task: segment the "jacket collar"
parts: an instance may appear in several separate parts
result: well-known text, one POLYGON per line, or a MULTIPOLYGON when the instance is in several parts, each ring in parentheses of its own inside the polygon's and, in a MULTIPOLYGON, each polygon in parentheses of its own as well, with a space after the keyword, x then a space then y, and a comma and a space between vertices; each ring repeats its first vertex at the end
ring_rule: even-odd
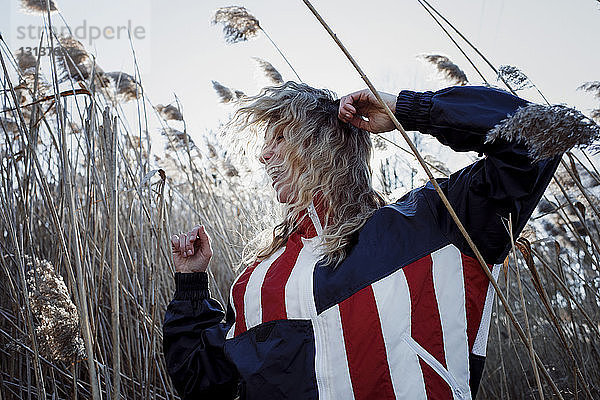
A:
POLYGON ((303 238, 312 238, 316 236, 322 236, 324 228, 325 209, 323 201, 316 200, 311 202, 307 209, 299 215, 300 221, 297 231, 303 238))

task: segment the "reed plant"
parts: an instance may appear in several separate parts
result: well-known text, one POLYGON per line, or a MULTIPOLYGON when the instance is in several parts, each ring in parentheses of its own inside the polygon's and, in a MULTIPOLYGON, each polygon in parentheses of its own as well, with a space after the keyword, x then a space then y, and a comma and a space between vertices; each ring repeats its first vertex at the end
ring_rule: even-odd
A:
MULTIPOLYGON (((154 105, 137 71, 104 72, 82 44, 69 37, 44 36, 43 42, 64 49, 47 70, 42 70, 39 59, 30 55, 14 56, 0 38, 1 91, 0 138, 0 362, 0 398, 76 398, 177 399, 162 358, 162 316, 174 290, 173 268, 168 237, 202 222, 212 234, 214 256, 209 270, 212 295, 225 305, 245 244, 263 227, 272 226, 273 199, 270 192, 245 183, 253 168, 232 157, 231 147, 213 132, 188 133, 183 105, 177 98, 154 105), (152 140, 151 129, 159 130, 163 143, 152 140), (127 103, 135 105, 135 113, 126 112, 127 103)), ((504 306, 495 305, 488 347, 488 359, 478 399, 502 399, 554 397, 592 399, 600 397, 600 175, 593 154, 586 150, 568 153, 539 207, 521 236, 513 238, 514 248, 504 265, 497 285, 525 336, 519 335, 504 306)), ((597 138, 597 126, 584 116, 556 106, 547 105, 520 116, 520 123, 562 128, 565 145, 590 143, 597 138), (585 134, 572 136, 574 127, 585 134)), ((214 22, 225 25, 225 36, 245 40, 264 30, 248 11, 240 7, 215 14, 214 22)), ((394 161, 382 162, 379 179, 386 194, 401 186, 407 190, 422 183, 415 165, 394 161), (410 171, 410 182, 400 185, 410 171)), ((484 58, 494 75, 486 77, 483 67, 476 69, 486 82, 497 76, 514 92, 534 86, 524 73, 516 68, 494 67, 484 58)), ((425 0, 418 1, 457 44, 465 37, 425 0)), ((57 11, 53 1, 26 1, 25 7, 45 16, 47 27, 57 11)), ((234 102, 246 94, 212 82, 222 102, 234 102)), ((545 156, 565 151, 563 147, 525 136, 539 147, 535 154, 545 156)), ((423 156, 423 163, 436 171, 436 177, 447 176, 451 171, 432 154, 423 156)), ((257 62, 274 85, 285 79, 269 62, 257 58, 257 62)), ((514 138, 514 119, 498 127, 489 138, 514 138)), ((468 83, 458 66, 437 55, 436 65, 454 70, 456 82, 468 83)), ((387 138, 376 138, 377 151, 397 143, 387 138)), ((590 82, 581 88, 596 95, 598 82, 590 82)))

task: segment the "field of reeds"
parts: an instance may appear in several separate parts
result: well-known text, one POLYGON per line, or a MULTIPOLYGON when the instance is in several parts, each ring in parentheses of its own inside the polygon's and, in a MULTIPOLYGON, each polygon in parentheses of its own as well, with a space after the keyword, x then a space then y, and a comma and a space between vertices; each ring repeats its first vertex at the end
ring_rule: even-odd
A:
MULTIPOLYGON (((202 143, 188 134, 182 105, 177 98, 169 104, 152 104, 138 70, 105 72, 80 42, 69 36, 57 36, 49 28, 40 43, 54 49, 48 66, 43 66, 38 55, 14 53, 0 37, 1 97, 0 136, 0 399, 165 399, 178 398, 170 382, 162 354, 162 319, 174 289, 169 236, 201 220, 212 234, 214 255, 210 272, 212 296, 226 304, 231 283, 240 264, 245 244, 273 222, 277 211, 270 191, 248 183, 255 168, 227 155, 233 152, 221 138, 207 131, 202 143), (160 126, 159 141, 147 126, 160 126)), ((497 284, 507 304, 495 303, 489 337, 488 359, 477 399, 562 398, 600 399, 600 176, 594 151, 578 150, 567 153, 545 196, 505 262, 497 284)), ((390 197, 424 183, 419 167, 406 153, 407 146, 389 138, 374 138, 377 151, 391 150, 408 158, 382 157, 373 165, 376 179, 383 193, 390 197)), ((232 43, 260 35, 276 45, 255 17, 242 8, 223 8, 216 11, 213 22, 224 26, 225 39, 232 43)), ((511 66, 494 67, 484 58, 467 60, 480 69, 491 69, 507 90, 516 92, 535 85, 523 72, 511 66)), ((450 84, 470 84, 464 72, 444 55, 422 56, 442 72, 450 84)), ((453 39, 469 41, 426 1, 420 2, 453 39)), ((25 2, 43 17, 48 29, 56 16, 53 1, 25 2)), ((448 175, 448 168, 419 144, 418 135, 411 136, 436 176, 448 175)), ((222 102, 235 102, 246 94, 213 81, 213 85, 222 102)), ((283 77, 268 61, 256 60, 273 84, 283 83, 283 77)), ((550 124, 565 131, 574 127, 559 109, 550 124)), ((586 82, 581 87, 600 100, 600 82, 586 82)), ((576 121, 594 129, 590 120, 579 115, 576 121)), ((489 73, 480 73, 485 83, 489 73)), ((600 118, 598 109, 590 117, 600 118)))

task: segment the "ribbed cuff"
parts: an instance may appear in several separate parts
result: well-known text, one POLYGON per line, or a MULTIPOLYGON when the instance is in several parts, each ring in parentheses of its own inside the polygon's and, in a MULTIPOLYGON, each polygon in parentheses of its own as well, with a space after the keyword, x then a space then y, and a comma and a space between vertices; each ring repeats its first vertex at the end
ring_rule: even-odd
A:
POLYGON ((417 92, 405 90, 400 93, 397 98, 395 114, 405 130, 410 131, 419 130, 419 127, 428 126, 430 122, 430 118, 431 100, 434 93, 430 91, 424 92, 417 92))
POLYGON ((202 300, 210 297, 210 293, 208 287, 208 276, 206 272, 186 273, 181 273, 177 272, 175 275, 175 280, 176 288, 174 296, 174 300, 202 300))

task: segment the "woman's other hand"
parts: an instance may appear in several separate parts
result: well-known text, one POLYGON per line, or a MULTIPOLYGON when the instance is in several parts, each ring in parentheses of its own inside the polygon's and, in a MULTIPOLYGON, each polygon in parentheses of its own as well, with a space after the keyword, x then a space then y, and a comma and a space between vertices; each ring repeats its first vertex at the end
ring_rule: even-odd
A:
POLYGON ((176 272, 186 273, 205 272, 209 264, 212 254, 210 239, 203 225, 197 225, 190 232, 171 236, 172 252, 176 272))
MULTIPOLYGON (((344 122, 349 123, 360 129, 363 129, 372 133, 380 133, 393 130, 395 127, 392 121, 377 99, 369 89, 358 91, 342 97, 340 102, 338 118, 344 122)), ((388 106, 393 113, 395 110, 397 96, 383 92, 378 92, 383 100, 388 106)))

